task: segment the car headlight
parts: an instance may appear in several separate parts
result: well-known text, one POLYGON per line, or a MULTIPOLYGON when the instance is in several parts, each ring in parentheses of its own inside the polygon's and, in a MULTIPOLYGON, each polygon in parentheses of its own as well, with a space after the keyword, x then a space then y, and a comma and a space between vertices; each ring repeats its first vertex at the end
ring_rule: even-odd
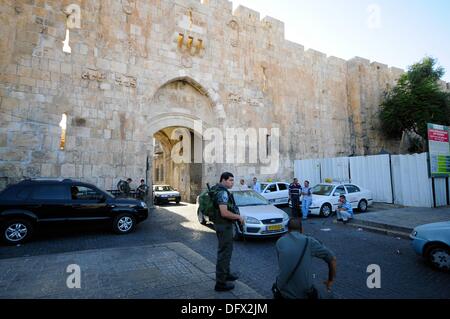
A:
POLYGON ((417 231, 413 231, 411 234, 412 237, 417 237, 418 233, 417 231))
POLYGON ((147 208, 147 204, 145 202, 141 201, 140 203, 143 208, 146 209, 147 208))
POLYGON ((250 224, 259 225, 260 223, 261 222, 257 219, 252 217, 246 217, 245 220, 246 224, 250 224))

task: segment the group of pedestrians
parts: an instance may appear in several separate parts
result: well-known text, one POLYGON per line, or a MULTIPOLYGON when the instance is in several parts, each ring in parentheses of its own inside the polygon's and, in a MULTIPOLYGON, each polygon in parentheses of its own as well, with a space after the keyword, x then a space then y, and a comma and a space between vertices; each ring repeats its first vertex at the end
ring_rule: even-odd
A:
POLYGON ((293 183, 289 187, 289 199, 292 206, 292 217, 297 218, 303 217, 301 218, 305 221, 308 217, 310 207, 312 203, 312 190, 309 181, 304 181, 304 185, 302 187, 297 178, 294 178, 293 183))
MULTIPOLYGON (((303 234, 302 219, 293 217, 288 224, 288 234, 279 239, 276 244, 276 248, 279 270, 272 288, 275 299, 316 299, 321 298, 318 289, 314 286, 312 276, 313 272, 312 261, 314 256, 323 260, 328 264, 328 279, 324 281, 327 291, 331 290, 336 274, 336 258, 334 253, 314 238, 303 234)), ((235 288, 233 282, 239 278, 238 274, 231 272, 230 266, 233 248, 233 223, 237 222, 244 226, 245 219, 241 216, 230 191, 234 185, 234 175, 228 172, 221 175, 219 183, 213 187, 217 206, 217 211, 213 220, 218 241, 218 247, 216 269, 216 291, 229 291, 235 288)), ((303 188, 299 186, 298 180, 294 180, 290 193, 291 200, 299 200, 300 196, 306 197, 308 202, 311 195, 309 184, 306 180, 303 188)), ((244 187, 241 180, 239 185, 244 187)), ((257 183, 256 177, 253 185, 257 183)))
MULTIPOLYGON (((131 195, 133 191, 131 187, 131 183, 134 181, 130 178, 127 178, 126 182, 122 180, 118 182, 117 187, 117 188, 121 195, 127 196, 131 195)), ((149 188, 144 179, 140 179, 140 185, 136 188, 134 192, 137 198, 144 200, 148 195, 149 188)))

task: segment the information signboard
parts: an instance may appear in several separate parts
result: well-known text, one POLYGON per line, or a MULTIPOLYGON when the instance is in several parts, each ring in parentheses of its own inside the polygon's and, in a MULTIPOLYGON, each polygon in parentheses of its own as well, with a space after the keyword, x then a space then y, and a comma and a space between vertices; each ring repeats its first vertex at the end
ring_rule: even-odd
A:
POLYGON ((433 124, 428 124, 429 158, 430 156, 430 173, 431 177, 450 177, 450 128, 445 126, 433 124))

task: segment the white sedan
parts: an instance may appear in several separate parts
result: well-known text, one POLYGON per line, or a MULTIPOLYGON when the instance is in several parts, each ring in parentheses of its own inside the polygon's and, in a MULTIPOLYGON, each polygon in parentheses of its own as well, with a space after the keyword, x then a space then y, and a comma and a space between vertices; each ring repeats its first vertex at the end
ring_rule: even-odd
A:
POLYGON ((309 214, 314 215, 319 215, 324 217, 328 217, 337 210, 339 202, 339 196, 345 194, 347 201, 351 203, 353 209, 357 209, 361 212, 366 212, 369 206, 373 204, 373 196, 371 191, 362 188, 354 184, 336 184, 322 183, 324 184, 319 184, 313 187, 312 194, 313 199, 309 210, 309 214))
POLYGON ((175 204, 179 204, 181 200, 181 196, 180 193, 170 186, 168 185, 154 185, 153 188, 153 194, 154 202, 156 205, 163 204, 167 204, 172 201, 177 203, 175 204))
MULTIPOLYGON (((245 218, 245 225, 243 228, 243 233, 235 223, 233 227, 233 237, 236 241, 245 237, 260 237, 279 236, 284 234, 288 231, 287 226, 289 219, 289 215, 269 203, 266 199, 256 192, 252 190, 231 190, 233 195, 237 206, 238 206, 240 215, 245 218)), ((197 213, 199 222, 204 225, 211 221, 198 209, 197 213)))
POLYGON ((261 195, 268 200, 270 204, 277 205, 283 205, 288 204, 289 200, 289 184, 281 182, 273 182, 271 183, 261 183, 261 195))

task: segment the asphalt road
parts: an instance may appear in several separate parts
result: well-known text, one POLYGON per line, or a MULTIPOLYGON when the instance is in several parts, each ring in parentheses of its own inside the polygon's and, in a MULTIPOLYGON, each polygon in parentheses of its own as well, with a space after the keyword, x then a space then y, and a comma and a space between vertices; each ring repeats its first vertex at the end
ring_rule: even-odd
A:
MULTIPOLYGON (((338 264, 338 270, 336 282, 331 294, 324 293, 325 298, 353 298, 360 299, 383 298, 450 298, 450 275, 432 270, 412 250, 410 241, 364 231, 351 227, 333 224, 333 218, 325 219, 313 217, 304 224, 305 232, 315 237, 336 253, 338 264), (374 264, 379 265, 381 269, 381 289, 371 289, 367 288, 367 267, 374 264)), ((114 235, 107 227, 85 224, 47 228, 40 230, 31 242, 15 247, 0 246, 0 259, 27 256, 33 256, 73 251, 120 247, 131 247, 172 242, 181 242, 202 255, 210 261, 215 262, 217 241, 213 229, 199 224, 196 217, 196 205, 183 204, 179 206, 171 205, 157 208, 152 212, 149 219, 138 226, 134 233, 124 236, 114 235)), ((270 289, 277 273, 277 265, 275 247, 276 239, 252 240, 235 242, 232 269, 240 272, 242 281, 267 298, 271 297, 270 289)), ((317 259, 314 263, 316 283, 322 291, 322 282, 327 276, 327 265, 322 261, 317 259)))

